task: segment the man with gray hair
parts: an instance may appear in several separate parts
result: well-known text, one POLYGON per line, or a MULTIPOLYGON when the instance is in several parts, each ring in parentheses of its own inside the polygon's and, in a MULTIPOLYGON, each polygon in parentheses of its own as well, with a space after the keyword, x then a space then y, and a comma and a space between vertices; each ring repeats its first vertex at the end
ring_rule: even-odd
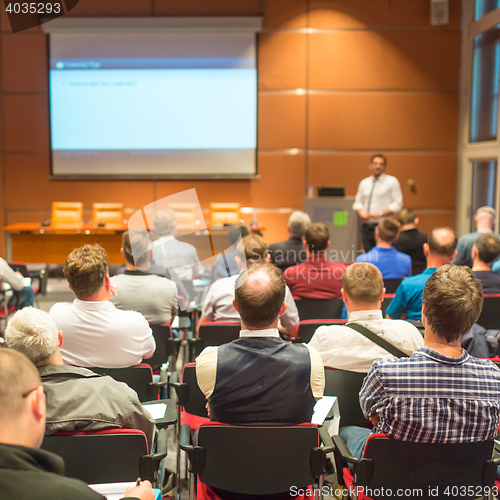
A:
POLYGON ((114 380, 110 377, 96 374, 87 369, 63 364, 60 349, 63 343, 63 335, 47 312, 31 307, 27 307, 17 312, 8 323, 5 333, 5 338, 7 346, 25 355, 37 368, 47 395, 46 428, 47 435, 60 431, 78 430, 83 431, 117 428, 127 428, 143 430, 151 447, 155 432, 155 423, 151 415, 141 406, 136 393, 125 384, 114 380))
POLYGON ((474 219, 476 226, 476 231, 464 235, 459 238, 457 249, 457 255, 452 263, 458 265, 466 265, 472 268, 473 264, 471 254, 474 243, 482 234, 494 234, 497 238, 500 235, 492 233, 495 224, 496 214, 495 210, 491 207, 487 206, 483 206, 477 210, 474 219))
POLYGON ((196 249, 193 245, 181 241, 175 237, 175 233, 177 222, 177 217, 174 210, 170 208, 165 208, 156 212, 153 219, 153 223, 156 234, 158 238, 153 243, 153 260, 156 265, 161 266, 169 270, 174 270, 179 277, 183 280, 191 280, 196 274, 199 267, 199 258, 196 249))
POLYGON ((297 265, 307 260, 307 253, 303 246, 303 239, 306 231, 311 222, 309 215, 300 211, 294 211, 291 215, 288 221, 289 240, 274 243, 269 245, 269 251, 271 258, 271 262, 283 272, 289 267, 297 265))
MULTIPOLYGON (((0 349, 0 415, 0 490, 2 500, 27 500, 34 497, 38 500, 69 499, 76 500, 105 500, 105 498, 85 485, 82 481, 64 476, 64 463, 61 457, 45 450, 39 450, 44 436, 46 417, 46 399, 39 375, 33 363, 24 355, 11 349, 0 349)), ((143 481, 140 485, 127 488, 124 497, 146 500, 153 500, 155 496, 149 481, 143 481)))

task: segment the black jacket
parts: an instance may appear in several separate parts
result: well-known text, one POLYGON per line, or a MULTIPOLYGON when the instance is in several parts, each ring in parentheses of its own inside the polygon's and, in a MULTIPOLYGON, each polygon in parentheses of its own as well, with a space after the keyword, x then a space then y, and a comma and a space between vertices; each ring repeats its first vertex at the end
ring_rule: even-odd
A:
POLYGON ((307 259, 307 254, 303 247, 303 240, 298 237, 290 237, 288 240, 271 244, 269 250, 271 258, 271 262, 283 272, 289 267, 300 264, 307 259))

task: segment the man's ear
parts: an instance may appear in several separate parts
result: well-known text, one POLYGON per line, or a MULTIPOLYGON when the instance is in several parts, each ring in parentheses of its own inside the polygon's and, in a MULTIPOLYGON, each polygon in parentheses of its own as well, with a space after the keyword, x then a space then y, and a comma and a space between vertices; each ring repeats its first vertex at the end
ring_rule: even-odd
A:
POLYGON ((271 256, 270 252, 267 252, 264 260, 265 260, 266 263, 269 263, 271 260, 271 256))
POLYGON ((417 225, 419 224, 419 219, 417 216, 414 220, 414 224, 417 225))
POLYGON ((33 413, 38 420, 45 418, 46 404, 44 390, 43 386, 41 384, 33 393, 31 397, 31 408, 33 413))
POLYGON ((104 276, 103 285, 107 288, 111 287, 110 286, 110 281, 109 274, 106 274, 105 278, 104 276))
POLYGON ((429 254, 429 247, 428 243, 424 243, 423 246, 424 255, 427 257, 429 254))
POLYGON ((63 344, 63 335, 62 330, 59 330, 58 333, 58 340, 59 348, 61 348, 63 344))
POLYGON ((242 270, 245 269, 245 266, 239 256, 235 256, 235 261, 237 265, 238 268, 242 270))
POLYGON ((452 261, 456 258, 457 254, 457 250, 456 249, 452 256, 451 261, 452 261))
POLYGON ((386 290, 385 286, 382 290, 381 297, 380 295, 380 300, 381 304, 383 302, 386 291, 386 290))
POLYGON ((303 238, 303 246, 304 250, 308 251, 306 250, 308 250, 307 245, 305 238, 303 238))
MULTIPOLYGON (((236 301, 234 298, 232 303, 236 311, 239 312, 238 309, 236 302, 236 301)), ((238 258, 237 256, 236 258, 238 258)))
POLYGON ((285 312, 288 306, 288 304, 284 301, 282 305, 281 306, 279 313, 279 316, 282 316, 285 312))
POLYGON ((474 244, 472 248, 471 255, 471 257, 473 260, 478 257, 478 250, 475 244, 474 244))
POLYGON ((122 246, 120 249, 120 253, 122 257, 126 260, 125 255, 123 248, 122 246))
POLYGON ((378 239, 379 239, 379 232, 378 228, 375 228, 375 238, 378 239))

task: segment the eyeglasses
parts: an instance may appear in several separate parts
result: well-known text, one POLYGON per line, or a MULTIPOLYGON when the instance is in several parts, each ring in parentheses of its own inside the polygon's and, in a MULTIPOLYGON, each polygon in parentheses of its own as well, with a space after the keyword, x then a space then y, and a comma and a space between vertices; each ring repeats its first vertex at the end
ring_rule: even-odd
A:
MULTIPOLYGON (((29 396, 29 394, 30 394, 36 390, 40 387, 40 385, 22 394, 22 397, 25 398, 29 396)), ((46 397, 47 395, 47 393, 44 389, 43 391, 46 397)))

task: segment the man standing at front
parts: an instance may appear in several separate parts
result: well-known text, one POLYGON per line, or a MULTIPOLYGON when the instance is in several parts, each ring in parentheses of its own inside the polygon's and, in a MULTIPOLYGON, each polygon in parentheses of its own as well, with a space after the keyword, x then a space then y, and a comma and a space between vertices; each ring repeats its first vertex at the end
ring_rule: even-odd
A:
POLYGON ((364 251, 368 252, 376 245, 375 234, 375 228, 381 219, 401 210, 403 205, 403 199, 401 189, 399 182, 395 177, 385 174, 386 163, 386 159, 382 154, 377 154, 371 157, 371 162, 369 167, 372 175, 364 179, 360 182, 353 207, 359 214, 362 224, 362 235, 364 251))

